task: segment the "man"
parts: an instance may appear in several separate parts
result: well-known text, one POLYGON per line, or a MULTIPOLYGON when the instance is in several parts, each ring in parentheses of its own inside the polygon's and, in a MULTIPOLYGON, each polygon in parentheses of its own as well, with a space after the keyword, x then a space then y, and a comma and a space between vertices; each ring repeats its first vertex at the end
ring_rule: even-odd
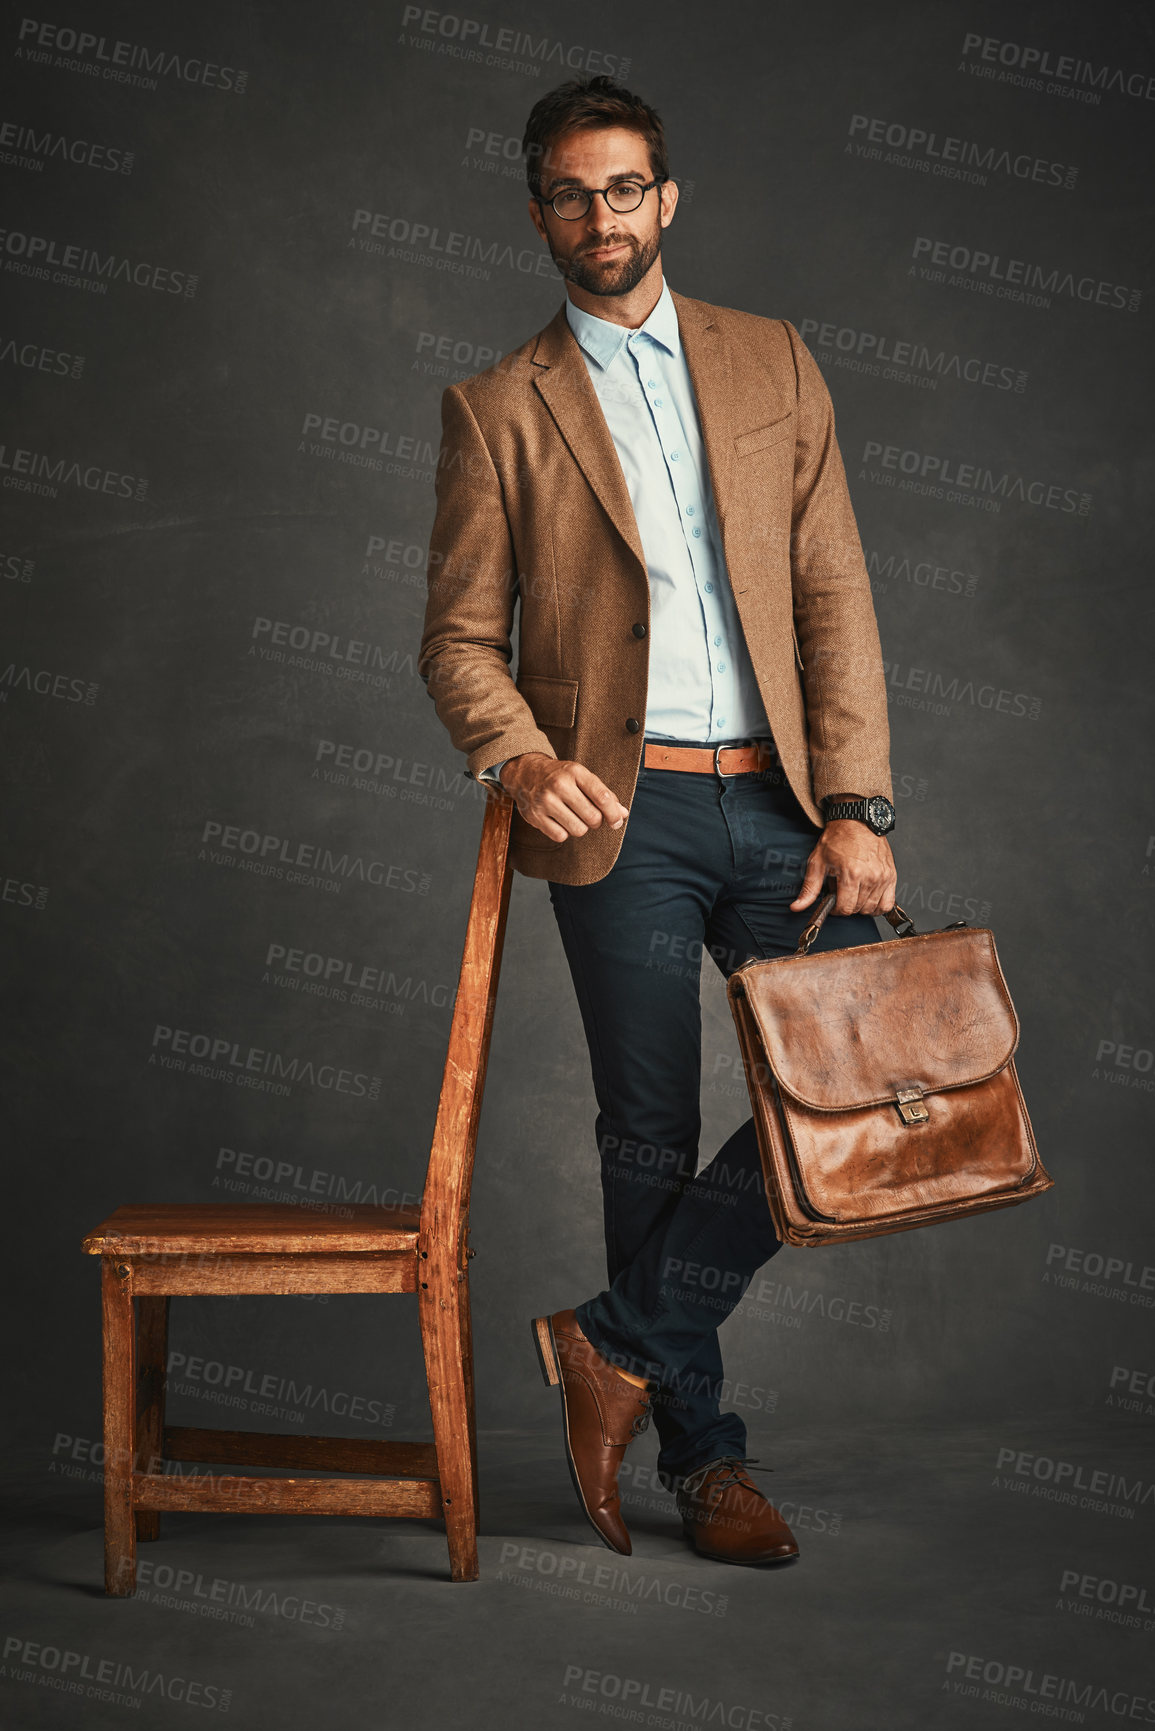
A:
POLYGON ((597 1104, 608 1270, 606 1290, 533 1326, 544 1377, 561 1391, 565 1447, 582 1509, 610 1549, 631 1552, 616 1480, 625 1449, 653 1415, 661 1446, 657 1467, 697 1551, 715 1559, 755 1565, 797 1557, 793 1534, 748 1474, 743 1422, 720 1408, 723 1377, 717 1330, 761 1265, 780 1248, 768 1215, 752 1118, 698 1175, 701 957, 705 949, 726 976, 744 960, 791 951, 826 878, 838 894, 817 949, 876 941, 872 917, 894 905, 886 699, 876 622, 824 381, 792 325, 683 297, 663 283, 660 241, 678 206, 660 119, 650 106, 606 77, 565 83, 532 109, 524 140, 532 220, 566 282, 567 299, 548 326, 494 367, 446 391, 420 673, 470 772, 513 795, 513 866, 547 882, 588 1040, 597 1104), (518 674, 510 677, 514 600, 521 600, 518 674))

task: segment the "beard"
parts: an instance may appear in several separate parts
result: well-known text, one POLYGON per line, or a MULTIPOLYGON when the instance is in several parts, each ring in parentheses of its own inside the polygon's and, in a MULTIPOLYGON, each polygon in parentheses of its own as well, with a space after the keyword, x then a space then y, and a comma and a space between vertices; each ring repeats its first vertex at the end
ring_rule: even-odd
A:
POLYGON ((656 224, 653 234, 644 242, 629 234, 603 238, 593 244, 588 250, 611 245, 625 245, 631 249, 622 259, 600 261, 581 254, 562 261, 550 241, 551 255, 565 278, 592 295, 607 297, 627 294, 640 283, 659 255, 661 243, 661 226, 656 224))

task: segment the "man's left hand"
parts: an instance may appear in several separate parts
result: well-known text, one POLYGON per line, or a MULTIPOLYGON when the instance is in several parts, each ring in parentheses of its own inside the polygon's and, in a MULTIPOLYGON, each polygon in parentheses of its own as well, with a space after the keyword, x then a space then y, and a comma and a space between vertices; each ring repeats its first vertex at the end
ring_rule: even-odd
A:
POLYGON ((836 880, 837 894, 833 912, 839 915, 855 914, 878 915, 893 908, 897 881, 896 869, 889 844, 885 837, 876 835, 864 824, 852 819, 839 819, 827 823, 809 858, 799 896, 790 904, 792 911, 803 911, 817 900, 827 876, 836 880))

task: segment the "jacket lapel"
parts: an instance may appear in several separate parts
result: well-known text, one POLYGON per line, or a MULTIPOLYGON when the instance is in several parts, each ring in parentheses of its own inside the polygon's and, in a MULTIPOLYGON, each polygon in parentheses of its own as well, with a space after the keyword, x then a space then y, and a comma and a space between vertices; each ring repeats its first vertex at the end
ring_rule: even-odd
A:
POLYGON ((719 525, 723 527, 728 500, 733 454, 732 420, 733 392, 729 350, 720 326, 712 320, 710 305, 670 291, 678 316, 680 337, 697 403, 699 420, 719 525))
MULTIPOLYGON (((534 382, 562 436, 602 506, 644 569, 645 557, 625 477, 581 351, 569 327, 564 304, 540 334, 532 358, 534 382)), ((731 423, 731 366, 721 329, 711 320, 709 306, 671 291, 679 321, 679 331, 694 392, 719 523, 723 524, 728 492, 732 446, 731 423)))
POLYGON ((645 571, 645 557, 626 481, 611 435, 579 347, 568 324, 564 301, 556 316, 540 334, 533 356, 534 382, 562 436, 602 506, 645 571))

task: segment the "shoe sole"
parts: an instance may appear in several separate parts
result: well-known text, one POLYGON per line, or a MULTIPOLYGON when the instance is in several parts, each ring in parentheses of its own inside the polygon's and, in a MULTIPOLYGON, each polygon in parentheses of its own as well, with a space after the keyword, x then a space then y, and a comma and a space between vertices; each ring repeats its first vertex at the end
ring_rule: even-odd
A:
POLYGON ((532 1324, 532 1332, 540 1369, 546 1386, 555 1386, 560 1390, 566 1458, 572 1482, 583 1514, 603 1545, 617 1555, 628 1555, 611 1542, 594 1519, 588 1508, 570 1447, 568 1413, 564 1383, 551 1318, 546 1316, 535 1318, 532 1324))

